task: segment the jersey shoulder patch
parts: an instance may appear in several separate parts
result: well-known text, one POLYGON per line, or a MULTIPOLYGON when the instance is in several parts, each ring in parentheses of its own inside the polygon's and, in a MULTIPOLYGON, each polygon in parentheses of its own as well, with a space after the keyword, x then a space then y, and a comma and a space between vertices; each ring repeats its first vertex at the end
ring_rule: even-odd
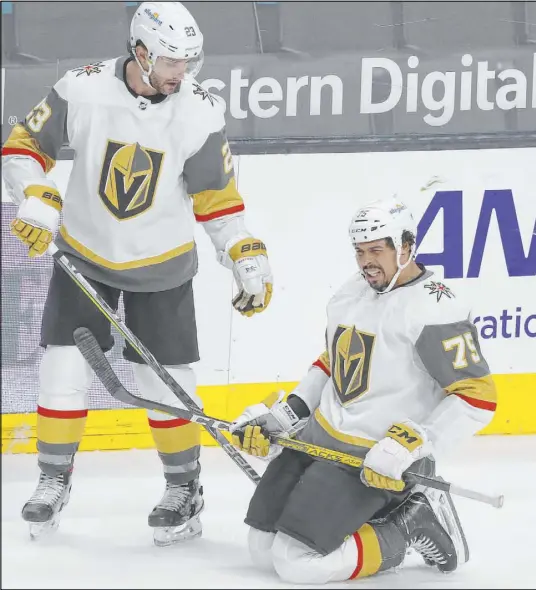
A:
POLYGON ((193 82, 191 86, 193 97, 198 97, 201 101, 205 102, 205 101, 213 107, 217 104, 217 100, 215 96, 196 82, 193 82))
POLYGON ((102 61, 98 61, 93 63, 77 67, 69 71, 73 77, 88 77, 100 74, 106 68, 108 64, 102 61))
POLYGON ((194 80, 189 80, 187 84, 189 101, 188 102, 196 112, 202 112, 204 116, 218 120, 225 115, 225 104, 221 98, 211 93, 194 80))
POLYGON ((192 131, 191 132, 201 140, 201 146, 210 134, 220 132, 225 126, 225 107, 222 99, 210 93, 201 86, 194 80, 187 80, 181 87, 180 92, 176 94, 177 114, 192 131))
POLYGON ((56 83, 55 88, 62 97, 70 102, 91 102, 97 100, 99 96, 104 96, 109 97, 110 91, 109 87, 110 81, 114 76, 116 59, 102 61, 98 61, 85 65, 78 66, 66 72, 64 76, 56 83))
POLYGON ((452 299, 456 298, 454 291, 447 285, 443 282, 438 280, 434 280, 432 277, 428 279, 423 281, 423 288, 428 291, 428 295, 432 296, 435 301, 439 303, 443 300, 452 299))
POLYGON ((467 320, 470 313, 470 305, 463 294, 457 294, 447 283, 432 276, 422 281, 416 309, 417 314, 425 325, 430 324, 441 324, 467 320))

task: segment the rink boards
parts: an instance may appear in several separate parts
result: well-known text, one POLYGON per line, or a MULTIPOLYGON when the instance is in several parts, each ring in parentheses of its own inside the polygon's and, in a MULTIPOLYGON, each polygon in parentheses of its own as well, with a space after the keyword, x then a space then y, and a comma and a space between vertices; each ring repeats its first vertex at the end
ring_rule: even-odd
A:
MULTIPOLYGON (((109 450, 153 448, 154 444, 149 429, 145 411, 138 409, 115 409, 89 411, 85 434, 80 446, 80 450, 109 450)), ((494 375, 499 394, 498 409, 491 424, 479 434, 525 434, 536 433, 536 425, 534 419, 536 415, 536 375, 494 375)), ((232 420, 239 414, 245 405, 259 402, 276 388, 290 391, 295 384, 291 383, 201 387, 199 392, 204 402, 207 413, 225 419, 232 420)), ((6 414, 2 416, 2 453, 36 453, 36 437, 35 433, 36 413, 27 414, 6 414)), ((202 436, 202 444, 209 446, 217 444, 204 430, 202 436)))
MULTIPOLYGON (((291 390, 324 348, 325 306, 329 298, 356 269, 347 234, 348 221, 359 206, 370 199, 396 193, 413 209, 419 224, 419 260, 445 280, 457 295, 470 298, 483 352, 491 367, 499 392, 498 408, 493 422, 482 433, 536 434, 536 148, 521 149, 414 152, 243 156, 235 158, 238 186, 245 199, 248 228, 266 242, 275 278, 273 300, 268 311, 248 320, 231 311, 233 284, 231 273, 217 264, 212 246, 199 224, 196 230, 200 271, 194 282, 201 361, 195 365, 199 388, 207 412, 221 419, 233 419, 245 407, 277 389, 291 390)), ((16 357, 6 370, 3 350, 3 407, 2 426, 3 452, 31 452, 35 450, 35 407, 37 395, 37 365, 21 364, 21 379, 16 357)), ((144 448, 152 446, 144 411, 115 407, 101 391, 93 395, 82 449, 144 448)), ((71 162, 59 162, 51 174, 64 194, 71 162)), ((23 263, 28 269, 51 263, 44 259, 23 263)), ((38 343, 38 323, 26 329, 38 343)), ((10 249, 20 248, 11 237, 5 239, 10 249)), ((10 260, 3 257, 3 276, 10 260)), ((34 292, 20 294, 22 302, 34 292)), ((204 444, 212 443, 206 435, 204 444)))

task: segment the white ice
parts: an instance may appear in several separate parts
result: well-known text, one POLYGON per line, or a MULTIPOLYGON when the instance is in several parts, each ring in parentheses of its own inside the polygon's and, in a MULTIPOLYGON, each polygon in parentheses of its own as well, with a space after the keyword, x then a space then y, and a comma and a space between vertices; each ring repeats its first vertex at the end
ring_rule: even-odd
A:
MULTIPOLYGON (((38 473, 35 455, 4 455, 2 462, 2 588, 163 588, 296 588, 300 586, 286 584, 269 574, 258 572, 250 562, 246 546, 247 527, 242 521, 254 486, 219 448, 208 447, 202 451, 202 483, 205 490, 206 508, 203 514, 203 537, 179 546, 157 548, 152 543, 152 533, 146 523, 148 514, 161 495, 164 487, 160 463, 155 451, 85 452, 77 456, 70 504, 65 509, 59 529, 50 538, 33 541, 29 539, 27 525, 20 519, 20 508, 35 487, 38 473)), ((501 510, 464 498, 455 498, 470 546, 471 560, 454 574, 444 575, 426 566, 416 554, 408 556, 402 569, 362 580, 324 586, 330 588, 536 588, 536 436, 477 436, 441 465, 440 473, 455 484, 487 493, 505 495, 505 505, 501 510)), ((260 472, 264 468, 259 459, 251 461, 260 472)))

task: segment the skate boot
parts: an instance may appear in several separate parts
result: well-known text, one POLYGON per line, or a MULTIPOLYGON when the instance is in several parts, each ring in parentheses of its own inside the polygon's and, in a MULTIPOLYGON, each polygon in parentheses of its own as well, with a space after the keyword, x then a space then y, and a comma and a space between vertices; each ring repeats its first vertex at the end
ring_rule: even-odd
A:
POLYGON ((71 472, 67 473, 59 474, 55 476, 49 476, 42 472, 40 476, 38 485, 31 497, 25 504, 22 509, 22 518, 30 524, 30 537, 35 540, 44 534, 52 532, 58 528, 60 520, 60 514, 62 510, 68 503, 72 484, 71 479, 71 472))
POLYGON ((423 558, 426 564, 432 566, 437 566, 439 570, 445 573, 454 571, 460 565, 466 562, 469 556, 467 543, 455 509, 448 493, 430 488, 424 488, 423 491, 414 492, 405 500, 403 504, 392 513, 394 521, 404 537, 409 548, 416 550, 423 558))
POLYGON ((203 488, 198 484, 200 480, 196 479, 186 484, 180 485, 167 483, 164 495, 148 517, 148 525, 154 529, 154 544, 158 546, 166 546, 197 537, 202 535, 202 527, 199 515, 204 506, 203 496, 203 488))

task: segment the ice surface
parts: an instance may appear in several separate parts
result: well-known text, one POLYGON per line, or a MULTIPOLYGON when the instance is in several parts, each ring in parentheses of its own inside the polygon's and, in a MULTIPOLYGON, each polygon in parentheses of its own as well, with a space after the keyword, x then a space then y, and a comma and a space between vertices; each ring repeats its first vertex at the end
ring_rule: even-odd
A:
MULTIPOLYGON (((163 493, 164 486, 161 465, 155 451, 84 452, 77 456, 71 500, 64 512, 59 530, 49 538, 33 542, 29 538, 27 525, 20 517, 20 509, 35 487, 38 475, 35 455, 3 455, 2 460, 2 588, 299 588, 282 582, 276 576, 257 571, 250 562, 246 546, 247 527, 242 521, 254 486, 220 449, 209 447, 202 450, 202 481, 205 491, 206 508, 202 516, 204 531, 201 538, 179 546, 156 548, 152 542, 152 532, 147 525, 147 515, 163 493)), ((506 505, 500 510, 463 498, 455 499, 470 545, 471 559, 464 567, 449 576, 425 566, 418 555, 409 555, 401 571, 384 573, 367 579, 323 586, 327 588, 536 588, 536 436, 481 436, 473 439, 439 466, 441 475, 460 486, 490 493, 504 493, 506 505)), ((261 461, 253 459, 252 463, 261 472, 265 466, 261 461)))

